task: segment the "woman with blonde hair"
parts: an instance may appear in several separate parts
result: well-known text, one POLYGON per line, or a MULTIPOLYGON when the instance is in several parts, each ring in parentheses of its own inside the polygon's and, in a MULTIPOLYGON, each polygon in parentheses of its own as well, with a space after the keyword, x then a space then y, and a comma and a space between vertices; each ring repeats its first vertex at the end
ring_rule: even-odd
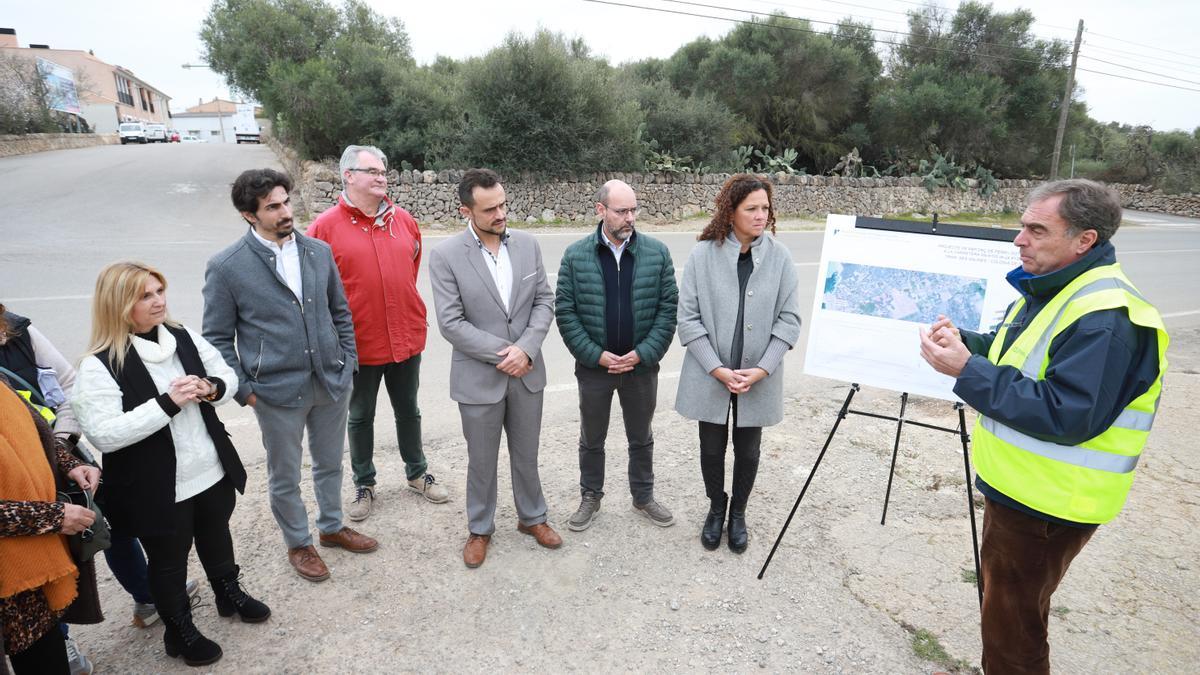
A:
POLYGON ((782 357, 798 341, 800 329, 795 268, 787 248, 773 238, 775 221, 771 184, 766 177, 739 173, 726 180, 718 195, 713 217, 702 233, 686 264, 680 287, 677 329, 680 341, 687 349, 678 387, 676 409, 681 415, 698 421, 701 468, 710 507, 700 535, 703 546, 711 551, 719 547, 728 504, 728 547, 737 554, 744 551, 749 541, 744 512, 757 474, 762 428, 782 421, 782 357), (731 503, 724 487, 726 450, 731 416, 734 459, 731 503))
POLYGON ((228 524, 235 502, 234 490, 243 492, 247 475, 214 407, 230 400, 238 386, 237 376, 212 346, 195 332, 168 318, 166 303, 166 280, 159 271, 138 262, 117 262, 100 271, 94 294, 91 343, 79 367, 72 404, 85 435, 102 454, 105 477, 99 496, 114 531, 139 538, 148 557, 151 594, 165 626, 163 643, 168 656, 182 656, 188 665, 207 665, 221 658, 222 649, 195 629, 185 586, 188 556, 193 543, 213 590, 220 616, 238 615, 245 622, 265 621, 271 613, 266 605, 248 595, 241 585, 228 524))

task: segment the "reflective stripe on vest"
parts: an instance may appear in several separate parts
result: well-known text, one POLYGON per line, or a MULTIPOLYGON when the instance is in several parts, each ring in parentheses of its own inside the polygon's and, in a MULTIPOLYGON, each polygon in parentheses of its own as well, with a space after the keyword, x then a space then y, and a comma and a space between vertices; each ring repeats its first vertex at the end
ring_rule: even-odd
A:
POLYGON ((33 402, 33 395, 31 391, 27 390, 15 390, 18 395, 22 398, 51 426, 55 423, 56 415, 51 408, 33 402))
POLYGON ((1147 391, 1129 403, 1107 430, 1075 446, 1043 441, 980 414, 975 431, 976 464, 980 476, 997 490, 1041 512, 1077 522, 1102 523, 1114 518, 1124 502, 1157 410, 1166 363, 1165 352, 1169 341, 1160 316, 1114 264, 1089 270, 1072 281, 1028 322, 1025 331, 1004 350, 1005 334, 1024 305, 1024 297, 1013 304, 989 351, 988 360, 998 365, 1018 368, 1028 379, 1044 380, 1052 339, 1089 312, 1123 307, 1135 325, 1156 329, 1159 358, 1159 375, 1147 391))

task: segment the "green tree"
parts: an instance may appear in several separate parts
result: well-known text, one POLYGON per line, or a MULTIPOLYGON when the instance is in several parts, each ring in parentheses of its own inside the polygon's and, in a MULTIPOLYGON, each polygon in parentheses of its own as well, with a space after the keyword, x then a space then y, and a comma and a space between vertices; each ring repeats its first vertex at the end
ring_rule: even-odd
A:
MULTIPOLYGON (((890 77, 870 102, 872 135, 886 152, 899 156, 927 156, 933 146, 965 165, 984 164, 1011 176, 1045 172, 1048 168, 1066 76, 1067 46, 1038 39, 1030 31, 1035 17, 1025 9, 1007 13, 993 12, 990 5, 966 1, 949 21, 938 7, 909 13, 909 38, 891 54, 890 77)), ((1085 108, 1076 103, 1071 118, 1081 122, 1085 108)))
POLYGON ((711 95, 752 124, 758 144, 780 149, 795 148, 800 153, 799 164, 828 167, 847 150, 838 144, 837 137, 862 118, 869 88, 879 73, 880 62, 873 52, 868 28, 852 23, 832 34, 814 33, 809 22, 780 14, 738 26, 717 42, 702 38, 680 48, 667 64, 667 76, 676 88, 691 95, 711 95))
POLYGON ((552 174, 640 168, 641 150, 635 139, 640 118, 636 103, 615 86, 614 70, 601 60, 590 57, 581 41, 567 42, 562 36, 543 30, 530 37, 510 34, 499 48, 461 65, 460 115, 439 124, 433 152, 440 166, 456 167, 484 165, 506 171, 532 171, 552 174))

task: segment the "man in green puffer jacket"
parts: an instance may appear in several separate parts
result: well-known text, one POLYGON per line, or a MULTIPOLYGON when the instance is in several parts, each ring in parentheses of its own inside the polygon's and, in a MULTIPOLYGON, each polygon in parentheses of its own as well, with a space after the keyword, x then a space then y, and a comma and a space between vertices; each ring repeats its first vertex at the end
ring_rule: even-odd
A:
POLYGON ((638 210, 636 194, 628 184, 615 179, 604 184, 596 194, 596 211, 601 220, 596 231, 569 246, 562 258, 556 289, 556 320, 564 342, 575 359, 580 403, 581 429, 579 446, 581 505, 568 522, 569 529, 580 532, 590 526, 600 508, 605 473, 605 444, 613 392, 618 393, 629 446, 629 476, 634 508, 656 525, 667 527, 675 522, 671 513, 654 499, 652 419, 656 405, 659 363, 671 343, 675 329, 678 294, 670 252, 662 242, 634 230, 638 210))

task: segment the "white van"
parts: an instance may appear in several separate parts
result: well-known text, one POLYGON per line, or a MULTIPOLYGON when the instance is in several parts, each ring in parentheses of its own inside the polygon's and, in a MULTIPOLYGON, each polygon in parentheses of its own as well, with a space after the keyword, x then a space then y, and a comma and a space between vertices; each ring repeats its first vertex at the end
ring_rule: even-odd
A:
POLYGON ((157 142, 166 143, 170 140, 165 124, 151 123, 146 125, 146 133, 148 142, 157 142))
POLYGON ((120 124, 118 131, 121 144, 132 142, 144 144, 148 142, 148 138, 146 125, 141 122, 126 122, 120 124))

